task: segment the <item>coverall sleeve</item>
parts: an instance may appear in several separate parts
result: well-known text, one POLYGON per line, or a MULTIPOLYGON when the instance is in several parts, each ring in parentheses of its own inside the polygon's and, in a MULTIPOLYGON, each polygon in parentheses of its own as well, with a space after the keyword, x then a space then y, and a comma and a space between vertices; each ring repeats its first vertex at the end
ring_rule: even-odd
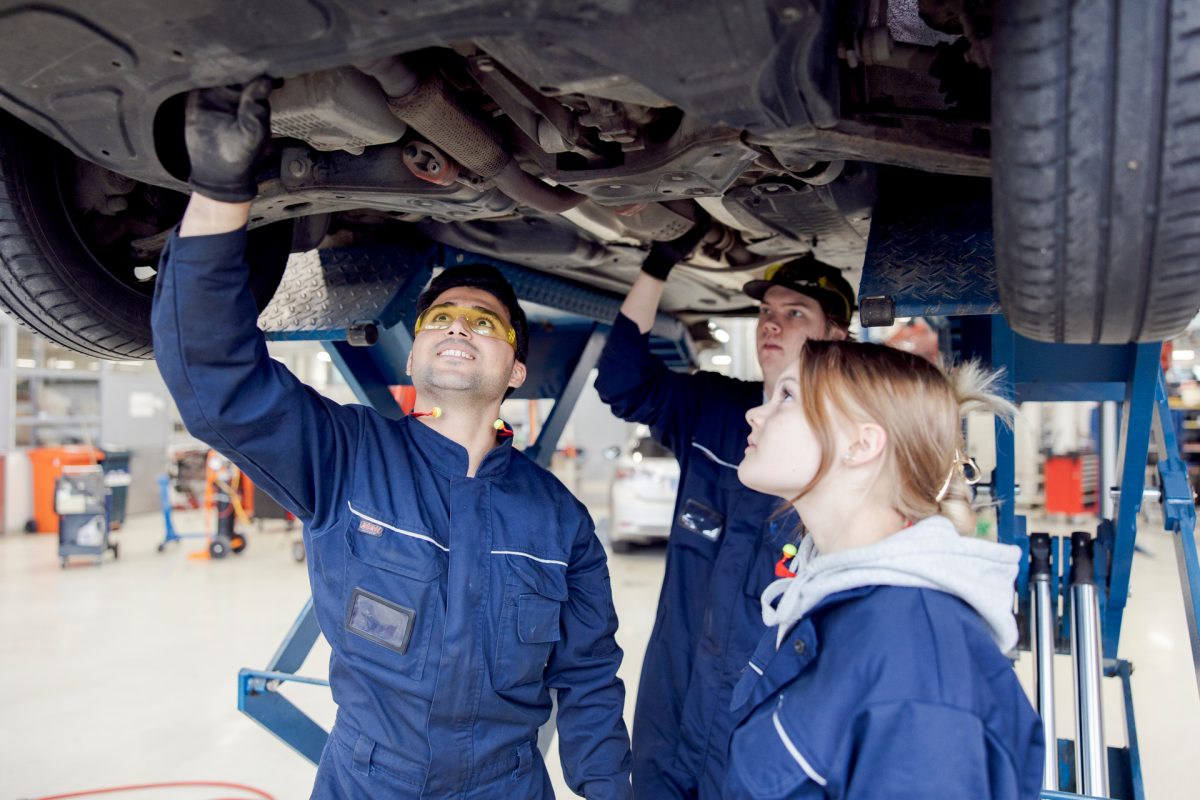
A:
POLYGON ((1011 759, 989 736, 982 722, 975 714, 950 706, 909 701, 875 705, 861 712, 851 725, 842 755, 846 758, 844 798, 848 800, 926 800, 932 797, 977 798, 981 800, 1018 800, 1017 775, 1011 759))
POLYGON ((612 603, 611 584, 604 552, 589 519, 585 516, 572 552, 567 573, 568 600, 562 607, 560 639, 553 650, 546 674, 547 687, 557 690, 559 747, 564 776, 572 790, 591 800, 632 797, 630 782, 631 761, 630 741, 623 717, 625 697, 624 685, 617 675, 623 654, 616 642, 617 617, 612 603))
POLYGON ((688 445, 699 415, 699 402, 704 393, 700 384, 704 374, 690 375, 673 372, 649 350, 649 334, 642 334, 636 324, 623 314, 618 313, 597 365, 598 371, 595 385, 601 399, 610 406, 614 414, 624 420, 649 425, 661 442, 677 454, 688 445))
POLYGON ((318 395, 267 354, 264 336, 257 327, 258 311, 248 286, 248 266, 245 258, 246 230, 214 235, 182 238, 173 233, 160 260, 152 314, 155 355, 161 373, 189 431, 233 461, 270 494, 312 528, 321 529, 349 480, 362 421, 357 412, 318 395))

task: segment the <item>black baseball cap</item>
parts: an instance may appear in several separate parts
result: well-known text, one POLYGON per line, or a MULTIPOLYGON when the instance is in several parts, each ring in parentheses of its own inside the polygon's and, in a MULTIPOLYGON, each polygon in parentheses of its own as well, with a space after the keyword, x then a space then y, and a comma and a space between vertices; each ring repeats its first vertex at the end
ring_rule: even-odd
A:
POLYGON ((493 266, 482 264, 467 264, 446 269, 434 278, 419 296, 416 306, 417 318, 429 307, 438 296, 450 289, 464 286, 483 290, 493 295, 508 311, 511 323, 516 335, 514 345, 517 362, 525 363, 529 346, 529 329, 526 314, 520 305, 512 287, 501 272, 493 266))
POLYGON ((854 291, 838 268, 820 261, 809 254, 795 259, 768 267, 764 279, 751 281, 745 284, 742 291, 753 299, 762 301, 767 291, 774 286, 781 286, 817 299, 828 318, 844 327, 849 327, 852 314, 856 308, 854 291))

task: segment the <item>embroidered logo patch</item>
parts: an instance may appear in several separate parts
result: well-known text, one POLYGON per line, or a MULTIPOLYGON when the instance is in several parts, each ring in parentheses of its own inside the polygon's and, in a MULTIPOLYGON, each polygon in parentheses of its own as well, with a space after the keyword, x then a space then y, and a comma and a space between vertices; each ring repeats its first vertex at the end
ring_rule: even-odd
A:
POLYGON ((382 526, 365 520, 361 520, 358 528, 359 532, 365 533, 374 536, 381 536, 383 532, 382 526))

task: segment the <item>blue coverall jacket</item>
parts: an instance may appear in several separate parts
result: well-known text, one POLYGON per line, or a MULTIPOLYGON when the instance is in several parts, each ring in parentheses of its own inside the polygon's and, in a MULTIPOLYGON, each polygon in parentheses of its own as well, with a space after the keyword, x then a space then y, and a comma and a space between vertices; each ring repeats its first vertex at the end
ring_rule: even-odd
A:
POLYGON ((765 635, 734 695, 739 722, 732 741, 724 795, 732 800, 800 800, 807 798, 917 800, 953 797, 974 800, 1033 800, 1039 796, 1042 775, 1043 741, 1041 726, 1007 658, 998 649, 980 615, 958 598, 936 590, 869 585, 831 595, 806 614, 777 646, 777 628, 765 635))
POLYGON ((467 478, 467 451, 411 417, 392 421, 365 407, 337 405, 312 391, 268 355, 247 281, 245 232, 171 239, 160 264, 152 316, 157 363, 190 431, 237 463, 253 480, 302 520, 314 603, 320 626, 332 649, 328 674, 338 716, 318 768, 315 798, 553 798, 535 739, 550 710, 549 688, 557 689, 559 744, 565 776, 572 788, 589 798, 629 798, 630 749, 623 714, 624 688, 616 674, 622 655, 613 637, 617 624, 604 552, 586 511, 557 480, 503 440, 484 458, 474 478, 467 478))
POLYGON ((648 338, 625 315, 618 315, 598 365, 596 389, 617 416, 651 426, 656 439, 673 451, 681 466, 681 479, 668 546, 666 570, 655 623, 643 664, 634 719, 634 787, 637 798, 720 797, 727 750, 735 718, 729 707, 733 688, 766 628, 762 620, 760 596, 775 577, 774 568, 784 544, 795 540, 799 520, 791 513, 777 518, 782 500, 746 489, 738 480, 736 466, 742 460, 749 431, 744 412, 763 402, 763 383, 737 380, 707 371, 689 375, 672 372, 648 349, 648 338))

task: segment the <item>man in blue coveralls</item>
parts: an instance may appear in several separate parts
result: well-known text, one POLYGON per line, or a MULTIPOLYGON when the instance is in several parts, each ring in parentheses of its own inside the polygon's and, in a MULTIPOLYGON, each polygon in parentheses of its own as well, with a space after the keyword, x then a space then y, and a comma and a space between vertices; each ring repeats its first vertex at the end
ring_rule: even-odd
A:
POLYGON ((262 78, 244 87, 194 91, 188 101, 186 130, 193 194, 180 228, 170 239, 158 273, 153 318, 157 362, 190 431, 229 457, 303 522, 312 592, 321 629, 331 646, 330 684, 339 712, 318 768, 314 798, 553 798, 553 792, 536 745, 537 731, 550 715, 549 689, 557 689, 560 751, 567 784, 587 798, 629 798, 630 744, 622 718, 624 689, 616 674, 621 658, 605 556, 586 511, 557 480, 513 448, 506 429, 494 427, 504 394, 524 381, 529 329, 511 288, 498 271, 481 265, 444 271, 423 292, 409 365, 420 409, 440 408, 440 415, 390 420, 362 406, 341 406, 316 394, 268 356, 250 290, 244 249, 256 165, 269 133, 268 82, 262 78))
POLYGON ((672 372, 648 350, 648 338, 670 269, 696 246, 708 227, 703 221, 677 240, 655 244, 619 313, 598 366, 597 390, 619 418, 650 425, 657 440, 673 451, 681 465, 681 477, 656 620, 643 664, 634 719, 634 790, 638 798, 719 798, 734 717, 730 709, 732 690, 765 631, 759 597, 773 579, 785 545, 798 541, 798 520, 790 510, 782 514, 780 499, 745 489, 736 476, 750 430, 744 414, 771 395, 775 381, 787 365, 796 361, 806 339, 845 339, 854 307, 854 291, 836 268, 806 256, 768 270, 767 279, 749 282, 743 291, 760 302, 756 341, 763 381, 747 382, 708 372, 687 375, 672 372))

